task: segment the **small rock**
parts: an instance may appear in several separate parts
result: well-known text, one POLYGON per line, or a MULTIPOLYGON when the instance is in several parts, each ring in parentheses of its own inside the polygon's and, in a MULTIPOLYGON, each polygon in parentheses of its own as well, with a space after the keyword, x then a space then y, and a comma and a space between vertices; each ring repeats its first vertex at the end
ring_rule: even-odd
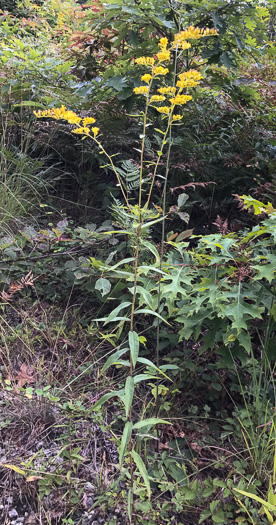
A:
POLYGON ((85 484, 85 490, 89 491, 91 492, 95 490, 94 484, 93 486, 92 483, 88 482, 85 484))
POLYGON ((8 512, 9 517, 12 518, 17 518, 18 516, 18 511, 17 513, 16 509, 12 509, 12 510, 8 512))
POLYGON ((16 525, 18 524, 18 525, 22 523, 24 523, 25 519, 24 517, 18 517, 16 521, 16 525))

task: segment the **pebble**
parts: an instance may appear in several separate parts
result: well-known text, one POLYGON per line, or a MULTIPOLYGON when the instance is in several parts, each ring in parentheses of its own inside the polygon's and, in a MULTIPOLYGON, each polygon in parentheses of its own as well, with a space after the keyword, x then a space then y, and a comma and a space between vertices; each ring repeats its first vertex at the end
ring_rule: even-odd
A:
POLYGON ((16 509, 12 509, 12 510, 8 512, 9 517, 12 518, 17 518, 18 516, 18 511, 17 513, 16 509))

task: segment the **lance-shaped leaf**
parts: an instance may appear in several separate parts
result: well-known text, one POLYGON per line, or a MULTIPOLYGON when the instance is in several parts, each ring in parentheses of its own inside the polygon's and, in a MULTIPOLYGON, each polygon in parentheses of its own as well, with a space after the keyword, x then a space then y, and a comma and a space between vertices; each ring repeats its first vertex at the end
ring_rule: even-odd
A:
POLYGON ((117 362, 118 362, 119 358, 129 349, 127 348, 122 348, 124 349, 120 349, 113 354, 109 357, 104 365, 101 370, 100 375, 104 373, 108 368, 117 362))
POLYGON ((132 449, 131 454, 133 459, 140 473, 144 480, 145 485, 147 490, 148 497, 150 500, 151 495, 150 484, 150 482, 147 470, 145 465, 140 455, 133 450, 132 449))
POLYGON ((101 406, 107 401, 111 398, 116 396, 122 399, 124 403, 124 395, 125 393, 123 389, 118 391, 113 391, 108 393, 104 395, 92 406, 92 410, 95 410, 101 406))
POLYGON ((3 466, 16 472, 17 473, 18 473, 25 476, 26 472, 15 465, 9 464, 4 464, 1 466, 3 466))
POLYGON ((131 302, 125 301, 119 305, 111 312, 107 318, 95 319, 97 321, 105 321, 104 325, 105 324, 106 324, 117 319, 118 315, 122 309, 126 308, 132 304, 131 302))
POLYGON ((157 424, 166 424, 170 425, 171 423, 163 419, 152 417, 153 418, 149 418, 142 421, 137 422, 132 428, 137 430, 140 429, 144 427, 150 427, 157 424))
POLYGON ((134 391, 134 380, 132 376, 128 376, 125 386, 125 404, 126 416, 128 416, 133 399, 134 391))
POLYGON ((133 427, 133 423, 129 421, 127 421, 125 425, 122 437, 121 442, 119 446, 119 464, 120 468, 121 468, 126 449, 130 440, 131 434, 133 427))
POLYGON ((133 370, 135 368, 137 360, 139 353, 139 338, 138 334, 134 331, 130 331, 129 334, 129 342, 131 357, 133 366, 133 370))

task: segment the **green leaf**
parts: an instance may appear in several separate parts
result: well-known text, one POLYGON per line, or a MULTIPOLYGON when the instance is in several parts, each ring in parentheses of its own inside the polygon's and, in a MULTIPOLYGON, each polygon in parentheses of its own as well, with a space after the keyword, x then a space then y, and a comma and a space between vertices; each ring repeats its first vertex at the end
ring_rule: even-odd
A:
POLYGON ((222 53, 221 57, 221 61, 224 66, 228 69, 235 69, 235 64, 232 59, 229 52, 225 51, 227 52, 222 53))
POLYGON ((133 429, 140 429, 144 427, 150 427, 154 425, 161 424, 166 424, 170 425, 171 423, 163 419, 152 417, 153 418, 149 418, 142 421, 137 422, 133 427, 133 429))
POLYGON ((211 512, 208 510, 204 510, 201 514, 200 516, 199 525, 204 521, 208 519, 211 515, 211 512))
POLYGON ((126 87, 127 83, 126 82, 126 78, 119 75, 110 78, 106 81, 106 85, 111 87, 117 91, 121 91, 122 89, 126 87))
POLYGON ((276 506, 274 505, 272 505, 258 496, 254 494, 244 491, 239 489, 233 488, 234 491, 239 493, 260 503, 266 507, 268 509, 274 512, 276 512, 276 506))
POLYGON ((121 468, 126 449, 129 443, 133 427, 133 423, 131 421, 127 421, 124 428, 122 437, 121 442, 119 446, 119 464, 120 468, 121 468))
POLYGON ((184 240, 193 234, 193 229, 189 229, 187 230, 186 230, 180 233, 176 239, 176 242, 179 242, 184 240))
POLYGON ((131 524, 132 520, 132 513, 133 495, 133 490, 131 486, 128 491, 128 506, 127 504, 128 514, 129 521, 131 524))
POLYGON ((184 193, 183 193, 178 196, 177 204, 178 208, 181 208, 186 202, 189 198, 189 195, 188 195, 184 193))
POLYGON ((145 309, 140 309, 135 311, 135 314, 144 313, 153 315, 159 318, 167 324, 170 325, 170 323, 168 322, 160 315, 158 313, 151 310, 145 309))
POLYGON ((221 524, 225 522, 225 514, 222 509, 219 509, 212 517, 213 522, 215 523, 219 523, 221 524))
POLYGON ((130 331, 129 334, 129 342, 131 357, 132 359, 133 369, 135 368, 137 360, 139 353, 139 338, 138 334, 134 331, 130 331))
POLYGON ((114 397, 118 397, 122 399, 122 397, 124 394, 124 390, 121 390, 117 391, 113 391, 106 394, 101 397, 92 407, 92 409, 93 411, 100 407, 107 401, 111 398, 114 397))
POLYGON ((128 416, 131 406, 133 400, 134 390, 134 380, 132 376, 128 376, 125 386, 125 406, 126 416, 128 416))
POLYGON ((150 499, 151 496, 150 483, 149 477, 147 472, 146 467, 142 459, 139 454, 138 454, 133 450, 132 449, 131 454, 138 469, 140 473, 144 480, 144 481, 147 491, 148 498, 150 499))
POLYGON ((110 292, 111 288, 111 284, 109 280, 104 278, 100 278, 96 281, 95 288, 96 289, 100 291, 102 296, 106 295, 110 292))
POLYGON ((131 302, 123 302, 117 307, 113 310, 105 320, 105 323, 103 324, 106 324, 112 321, 117 317, 119 312, 123 309, 126 308, 132 304, 131 302))
POLYGON ((137 362, 144 364, 150 367, 155 369, 157 371, 167 379, 171 381, 172 383, 172 381, 166 374, 151 361, 146 358, 140 357, 138 357, 137 362))
POLYGON ((116 363, 121 356, 128 350, 128 348, 124 348, 117 351, 109 357, 104 365, 101 370, 100 375, 104 373, 109 367, 116 363))

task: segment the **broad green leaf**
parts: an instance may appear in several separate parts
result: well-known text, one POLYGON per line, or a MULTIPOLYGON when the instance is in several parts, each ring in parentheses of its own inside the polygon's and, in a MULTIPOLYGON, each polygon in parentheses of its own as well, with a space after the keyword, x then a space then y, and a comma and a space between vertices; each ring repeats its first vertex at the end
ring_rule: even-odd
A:
POLYGON ((111 288, 111 284, 109 280, 104 278, 100 278, 96 281, 95 288, 95 289, 99 290, 102 296, 106 295, 110 292, 111 288))
POLYGON ((100 375, 104 373, 108 368, 118 361, 118 360, 128 349, 129 348, 124 348, 122 349, 121 349, 116 352, 109 357, 104 365, 101 370, 100 375))
POLYGON ((132 359, 133 369, 135 368, 137 360, 139 353, 139 338, 138 334, 134 331, 130 331, 129 334, 129 342, 131 357, 132 359))
POLYGON ((177 204, 178 208, 181 208, 186 202, 189 198, 189 195, 188 195, 184 193, 183 193, 178 196, 177 204))
POLYGON ((145 485, 147 490, 148 497, 150 500, 151 495, 150 484, 150 482, 147 470, 146 471, 146 467, 140 455, 138 454, 133 450, 132 449, 131 454, 138 469, 140 473, 144 480, 145 485))
POLYGON ((193 234, 193 229, 190 229, 186 230, 182 232, 177 236, 176 241, 177 242, 179 242, 184 240, 193 234))
POLYGON ((129 443, 133 427, 133 423, 131 421, 127 421, 124 428, 122 437, 121 442, 119 446, 119 464, 120 468, 121 468, 126 449, 129 443))
POLYGON ((134 392, 134 380, 132 376, 128 376, 125 386, 125 406, 126 416, 128 416, 132 404, 134 392))

